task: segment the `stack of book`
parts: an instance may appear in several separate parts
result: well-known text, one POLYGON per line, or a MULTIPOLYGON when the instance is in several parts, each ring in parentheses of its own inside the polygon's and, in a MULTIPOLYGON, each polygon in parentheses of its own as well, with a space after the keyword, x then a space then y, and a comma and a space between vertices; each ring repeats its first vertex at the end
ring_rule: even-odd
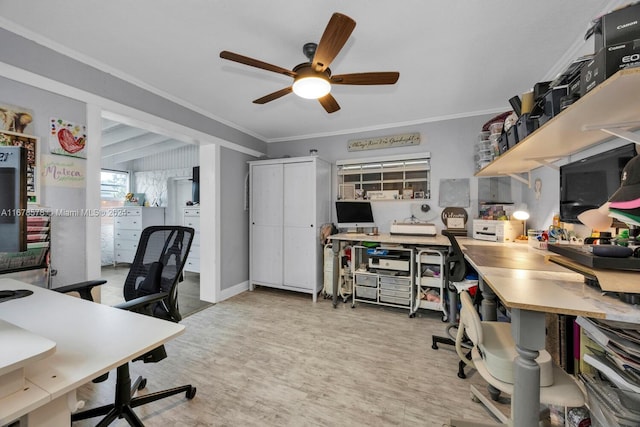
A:
POLYGON ((637 325, 623 322, 604 320, 597 320, 583 317, 579 317, 575 320, 582 328, 587 337, 593 341, 585 346, 586 350, 582 357, 584 362, 597 370, 600 375, 594 376, 580 374, 587 389, 588 399, 593 421, 604 426, 640 426, 640 333, 637 329, 637 325))

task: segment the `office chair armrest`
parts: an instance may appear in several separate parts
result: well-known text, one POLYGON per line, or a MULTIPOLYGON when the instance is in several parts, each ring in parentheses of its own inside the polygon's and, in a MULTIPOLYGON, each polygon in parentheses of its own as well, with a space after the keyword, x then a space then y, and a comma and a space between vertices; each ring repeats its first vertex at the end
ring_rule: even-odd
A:
POLYGON ((105 280, 90 280, 88 281, 80 282, 73 284, 60 287, 52 289, 61 293, 78 292, 82 299, 93 301, 91 293, 92 289, 96 286, 100 286, 108 282, 105 280))
MULTIPOLYGON (((169 294, 166 292, 161 292, 136 298, 125 302, 120 304, 114 305, 113 307, 130 311, 145 313, 145 311, 148 311, 148 307, 155 303, 159 302, 167 298, 169 294)), ((153 315, 149 312, 148 314, 153 315)))

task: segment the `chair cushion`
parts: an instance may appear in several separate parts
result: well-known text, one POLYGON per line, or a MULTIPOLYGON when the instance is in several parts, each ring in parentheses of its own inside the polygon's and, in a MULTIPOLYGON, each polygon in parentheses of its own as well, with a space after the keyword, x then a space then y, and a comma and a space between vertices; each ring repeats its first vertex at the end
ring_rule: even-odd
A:
MULTIPOLYGON (((483 321, 482 326, 484 338, 480 349, 488 371, 497 379, 510 384, 514 384, 514 375, 513 362, 517 355, 515 344, 511 334, 510 323, 504 322, 483 321)), ((540 386, 545 387, 553 384, 553 366, 551 355, 545 350, 540 350, 540 354, 536 360, 540 367, 540 386)))

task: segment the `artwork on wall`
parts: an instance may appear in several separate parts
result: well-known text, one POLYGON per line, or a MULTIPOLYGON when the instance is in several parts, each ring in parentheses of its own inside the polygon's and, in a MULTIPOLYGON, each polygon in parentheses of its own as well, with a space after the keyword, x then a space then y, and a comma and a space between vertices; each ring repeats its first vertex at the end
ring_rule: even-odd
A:
POLYGON ((19 133, 25 133, 27 134, 32 133, 34 115, 33 111, 22 107, 6 104, 0 104, 0 130, 2 130, 19 133))
POLYGON ((50 118, 50 132, 49 141, 51 153, 61 155, 83 158, 87 158, 86 151, 86 125, 77 124, 58 118, 50 118))
POLYGON ((27 184, 27 202, 30 204, 40 204, 40 186, 38 170, 40 165, 40 156, 38 144, 39 138, 34 136, 8 131, 0 130, 0 145, 5 146, 16 146, 25 147, 27 154, 27 174, 26 178, 27 184))
POLYGON ((48 155, 43 155, 41 171, 42 179, 46 186, 50 186, 74 188, 84 188, 86 184, 86 170, 84 161, 72 158, 62 158, 58 156, 48 155))

